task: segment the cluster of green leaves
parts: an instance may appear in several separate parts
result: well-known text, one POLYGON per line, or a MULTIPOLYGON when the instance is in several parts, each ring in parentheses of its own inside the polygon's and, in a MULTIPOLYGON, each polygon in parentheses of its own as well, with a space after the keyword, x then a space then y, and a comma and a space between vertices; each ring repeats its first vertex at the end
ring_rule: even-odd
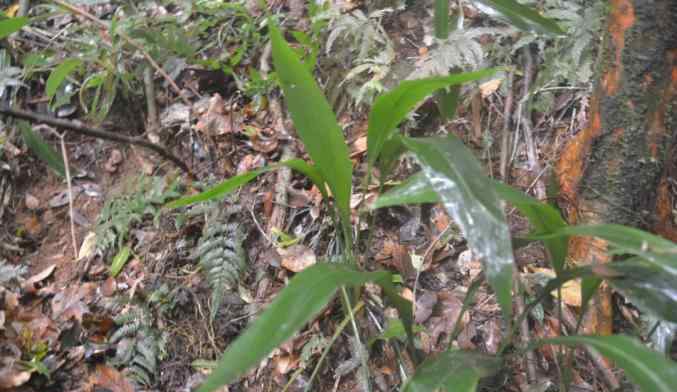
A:
POLYGON ((160 207, 169 200, 178 196, 178 180, 173 181, 168 185, 163 177, 152 177, 140 176, 134 180, 134 190, 129 193, 109 198, 104 205, 97 219, 95 230, 98 250, 105 252, 109 250, 120 251, 115 259, 123 260, 123 265, 129 255, 129 249, 124 246, 128 239, 128 234, 133 224, 142 222, 147 215, 151 215, 156 226, 160 217, 160 207), (126 253, 127 257, 122 257, 119 253, 126 253))
MULTIPOLYGON (((534 230, 530 240, 542 240, 550 254, 557 277, 548 283, 547 293, 570 279, 584 277, 584 299, 586 304, 602 278, 637 300, 637 304, 667 320, 674 321, 674 289, 677 285, 677 245, 640 231, 618 226, 568 227, 555 208, 485 176, 478 161, 456 136, 411 138, 399 135, 396 131, 398 126, 421 101, 436 91, 492 75, 496 70, 490 70, 404 82, 376 99, 369 116, 368 131, 368 152, 369 172, 376 166, 381 168, 380 180, 386 179, 393 163, 403 151, 410 151, 418 160, 423 170, 378 198, 371 208, 412 203, 440 202, 463 231, 473 252, 480 257, 488 281, 495 292, 506 323, 512 324, 512 294, 513 264, 512 243, 503 211, 504 202, 510 202, 529 219, 534 230), (567 252, 568 238, 573 235, 597 236, 608 241, 614 255, 632 255, 627 260, 601 268, 568 269, 564 262, 567 252)), ((369 281, 379 284, 388 299, 398 310, 409 344, 413 343, 411 304, 397 294, 392 274, 384 271, 366 272, 358 270, 353 264, 349 201, 352 190, 352 168, 345 140, 326 99, 306 67, 286 42, 278 29, 270 24, 274 63, 293 121, 313 163, 290 161, 234 177, 202 193, 172 202, 167 207, 176 207, 221 197, 266 171, 286 165, 309 176, 319 189, 330 189, 342 229, 346 263, 320 263, 297 274, 259 318, 228 348, 220 362, 200 390, 211 391, 234 380, 289 338, 328 304, 339 288, 360 286, 369 281)), ((573 345, 588 345, 598 350, 624 368, 628 377, 646 391, 669 391, 677 373, 677 365, 633 339, 625 336, 571 336, 531 342, 530 349, 546 344, 573 345)), ((402 388, 407 391, 429 391, 458 389, 474 390, 480 378, 494 374, 505 360, 504 351, 494 356, 479 353, 452 350, 418 364, 415 374, 402 388)), ((519 27, 553 29, 552 23, 533 12, 525 12, 518 6, 501 9, 508 1, 490 1, 519 27)), ((503 347, 509 347, 513 334, 510 327, 503 347)))

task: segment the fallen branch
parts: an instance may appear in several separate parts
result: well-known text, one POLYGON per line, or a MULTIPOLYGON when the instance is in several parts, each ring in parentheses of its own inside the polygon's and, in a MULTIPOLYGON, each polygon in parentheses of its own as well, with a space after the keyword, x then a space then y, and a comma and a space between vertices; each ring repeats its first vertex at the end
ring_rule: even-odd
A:
POLYGON ((149 149, 157 153, 163 157, 171 161, 178 167, 184 171, 190 178, 194 178, 192 173, 188 167, 184 162, 161 146, 150 142, 144 139, 126 136, 116 133, 105 131, 101 129, 90 127, 78 121, 70 121, 19 109, 14 109, 0 104, 0 113, 5 115, 30 121, 34 123, 43 123, 55 127, 70 130, 85 135, 108 140, 119 143, 135 145, 149 149))

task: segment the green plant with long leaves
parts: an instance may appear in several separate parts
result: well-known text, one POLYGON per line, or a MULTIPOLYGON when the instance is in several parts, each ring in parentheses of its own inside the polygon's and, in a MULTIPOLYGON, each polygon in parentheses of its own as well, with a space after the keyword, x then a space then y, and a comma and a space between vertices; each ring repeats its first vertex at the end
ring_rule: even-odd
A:
MULTIPOLYGON (((506 200, 520 210, 530 221, 534 229, 527 241, 544 241, 557 277, 549 282, 545 293, 571 279, 582 277, 594 283, 604 279, 630 295, 650 296, 639 305, 667 320, 674 321, 674 289, 677 285, 677 245, 643 232, 618 226, 568 227, 556 209, 485 176, 479 163, 459 139, 453 136, 413 138, 400 135, 396 128, 422 100, 440 90, 493 75, 495 69, 405 82, 377 98, 369 115, 368 132, 368 170, 391 167, 401 152, 408 151, 417 158, 422 170, 382 195, 372 204, 371 209, 403 204, 440 202, 462 229, 471 248, 481 258, 487 280, 495 292, 507 326, 512 324, 512 242, 503 211, 506 200), (623 262, 603 268, 569 269, 565 266, 568 238, 573 235, 598 236, 610 242, 616 255, 633 255, 623 262), (644 280, 634 285, 632 279, 639 276, 644 280)), ((381 286, 386 297, 398 310, 411 350, 415 353, 411 303, 399 296, 391 273, 385 271, 363 272, 354 265, 349 201, 352 191, 353 173, 346 142, 326 99, 308 69, 289 46, 276 26, 271 23, 269 27, 274 65, 293 121, 313 163, 296 160, 288 161, 234 177, 202 193, 179 199, 166 206, 171 208, 221 198, 264 172, 287 166, 308 176, 328 200, 330 190, 343 239, 343 262, 316 264, 295 275, 272 303, 226 351, 217 367, 201 387, 200 391, 212 391, 235 380, 299 330, 328 304, 339 289, 373 282, 381 286)), ((403 386, 402 391, 475 390, 480 378, 496 374, 508 354, 506 349, 496 355, 451 350, 421 362, 416 354, 417 367, 415 373, 403 386)), ((532 342, 528 350, 544 344, 589 345, 614 360, 645 391, 667 391, 677 374, 676 365, 629 337, 570 336, 563 338, 532 342)), ((546 31, 552 27, 537 14, 521 12, 523 8, 505 10, 508 17, 525 19, 520 22, 531 28, 534 23, 546 31)), ((503 347, 509 347, 514 332, 509 328, 503 347)), ((592 283, 584 295, 587 300, 596 286, 592 283)), ((493 2, 501 6, 512 3, 502 0, 493 2)), ((382 170, 381 179, 388 175, 388 170, 382 170)), ((526 311, 516 319, 525 317, 526 311)))

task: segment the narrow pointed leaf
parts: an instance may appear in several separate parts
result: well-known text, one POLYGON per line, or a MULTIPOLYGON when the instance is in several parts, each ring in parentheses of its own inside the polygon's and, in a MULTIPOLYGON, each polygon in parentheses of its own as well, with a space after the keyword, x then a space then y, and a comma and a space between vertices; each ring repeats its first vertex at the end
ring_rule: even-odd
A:
POLYGON ((0 40, 20 30, 24 26, 29 23, 29 19, 26 17, 17 17, 13 18, 7 19, 0 21, 0 40))
POLYGON ((115 256, 111 264, 110 270, 110 274, 112 277, 116 277, 125 265, 129 259, 131 251, 130 246, 124 245, 115 256))
POLYGON ((284 39, 277 27, 271 23, 269 26, 272 45, 272 57, 290 114, 299 136, 303 142, 306 150, 322 176, 327 182, 334 196, 342 218, 349 221, 350 213, 349 203, 351 194, 352 178, 352 164, 349 158, 349 152, 341 129, 336 121, 336 117, 322 92, 305 65, 300 60, 284 39))
POLYGON ((250 368, 256 365, 275 348, 291 337, 305 324, 318 314, 330 301, 339 287, 359 285, 371 281, 391 288, 392 273, 386 272, 366 272, 355 270, 343 264, 333 264, 323 263, 314 265, 297 274, 247 330, 230 345, 217 366, 199 390, 201 392, 213 391, 224 385, 232 382, 250 368))
POLYGON ((488 281, 496 293, 505 320, 511 320, 512 306, 512 279, 513 257, 509 231, 502 208, 502 204, 493 188, 491 181, 484 175, 478 161, 456 136, 452 135, 446 137, 416 138, 403 138, 403 144, 416 155, 423 167, 424 176, 432 187, 439 195, 447 212, 461 228, 473 252, 482 261, 488 281))
POLYGON ((415 374, 402 390, 402 392, 435 392, 439 391, 458 392, 474 392, 480 378, 491 376, 500 370, 502 361, 497 357, 475 352, 448 351, 440 354, 436 357, 428 359, 416 369, 415 374))
POLYGON ((677 364, 665 358, 659 353, 649 349, 635 339, 621 335, 611 336, 572 336, 549 339, 541 341, 538 345, 551 344, 560 344, 570 346, 587 345, 595 349, 608 358, 614 361, 617 366, 623 368, 628 378, 640 387, 642 392, 671 392, 675 390, 675 384, 677 380, 677 364))
POLYGON ((51 99, 55 94, 57 90, 61 84, 66 78, 69 74, 76 70, 82 63, 82 61, 78 59, 72 58, 65 60, 54 69, 50 74, 46 83, 46 92, 47 96, 51 99))
POLYGON ((325 197, 324 186, 324 182, 317 169, 309 165, 304 160, 289 160, 248 172, 232 177, 209 189, 198 194, 184 197, 166 204, 164 208, 169 209, 173 209, 201 202, 220 199, 224 197, 228 194, 236 190, 243 185, 251 181, 259 175, 279 168, 283 166, 287 166, 304 174, 319 188, 325 197))
POLYGON ((554 20, 542 16, 535 10, 527 6, 520 4, 516 1, 512 0, 477 0, 481 3, 491 8, 505 17, 516 28, 527 31, 534 31, 555 36, 566 34, 554 20))
POLYGON ((601 224, 599 225, 567 226, 560 229, 553 233, 544 235, 535 235, 530 237, 538 239, 547 239, 574 235, 599 237, 609 242, 612 252, 616 254, 632 254, 643 258, 654 263, 671 269, 677 273, 677 244, 670 241, 635 228, 612 224, 601 224))
POLYGON ((493 75, 498 69, 488 69, 484 70, 441 77, 435 77, 401 82, 397 87, 389 92, 378 97, 375 102, 369 115, 368 130, 368 155, 370 166, 374 165, 382 150, 384 143, 411 111, 427 97, 436 91, 444 88, 469 82, 493 75))
POLYGON ((410 177, 402 183, 394 187, 378 197, 370 207, 372 209, 401 205, 412 204, 435 203, 440 201, 440 197, 433 189, 430 185, 423 172, 418 172, 410 177))
POLYGON ((29 123, 21 120, 18 124, 21 131, 23 140, 32 152, 34 153, 61 177, 65 177, 65 168, 62 156, 58 153, 43 139, 39 133, 33 131, 33 130, 29 123))
POLYGON ((669 268, 638 258, 632 258, 627 260, 596 266, 593 270, 597 276, 604 278, 635 305, 644 311, 648 311, 663 319, 674 323, 677 322, 677 272, 669 268))

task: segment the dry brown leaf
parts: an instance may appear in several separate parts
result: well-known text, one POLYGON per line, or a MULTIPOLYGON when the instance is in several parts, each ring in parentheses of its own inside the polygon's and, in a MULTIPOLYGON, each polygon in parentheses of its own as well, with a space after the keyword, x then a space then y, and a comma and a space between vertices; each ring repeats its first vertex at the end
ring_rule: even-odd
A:
POLYGON ((426 321, 433 314, 433 309, 437 303, 438 298, 435 292, 429 292, 425 292, 417 297, 416 301, 415 314, 415 323, 422 323, 426 321))
POLYGON ((123 157, 121 152, 117 149, 112 149, 109 157, 107 161, 104 166, 104 168, 107 172, 112 173, 113 173, 117 170, 117 166, 123 161, 123 157))
POLYGON ((209 136, 214 136, 226 134, 232 132, 231 123, 229 116, 225 114, 225 103, 219 94, 214 94, 210 100, 208 109, 200 118, 195 127, 196 130, 204 133, 209 136))
POLYGON ((278 248, 277 251, 282 258, 281 265, 286 269, 293 272, 299 272, 308 267, 316 263, 316 257, 313 251, 305 245, 297 244, 286 248, 278 248))
POLYGON ((367 149, 367 137, 366 135, 358 138, 354 141, 350 147, 351 154, 351 158, 364 153, 367 149))
POLYGON ((28 192, 25 196, 25 203, 27 208, 33 210, 37 209, 38 208, 40 203, 38 199, 34 196, 29 193, 28 192))
POLYGON ((96 252, 96 242, 97 240, 95 231, 90 231, 84 238, 79 250, 77 261, 82 260, 90 258, 94 256, 96 252))
POLYGON ((502 79, 494 79, 481 84, 480 84, 479 88, 481 93, 482 98, 486 98, 490 95, 494 93, 500 86, 502 82, 502 79))
POLYGON ((52 310, 54 318, 66 321, 72 318, 82 322, 83 314, 90 312, 87 305, 92 299, 96 291, 96 285, 93 283, 85 283, 79 286, 72 285, 65 288, 56 294, 52 301, 52 310))
POLYGON ((31 373, 27 371, 20 369, 16 363, 8 366, 7 367, 3 366, 0 369, 0 390, 9 390, 20 386, 26 383, 31 377, 31 373))
POLYGON ((56 264, 53 264, 48 267, 44 269, 39 273, 34 275, 28 279, 22 284, 22 288, 25 292, 30 293, 36 293, 37 289, 35 285, 48 277, 52 274, 56 267, 56 264))
POLYGON ((95 373, 92 374, 89 379, 85 390, 88 392, 92 392, 104 390, 112 392, 134 392, 134 388, 132 385, 120 372, 113 368, 101 364, 97 365, 95 373))

